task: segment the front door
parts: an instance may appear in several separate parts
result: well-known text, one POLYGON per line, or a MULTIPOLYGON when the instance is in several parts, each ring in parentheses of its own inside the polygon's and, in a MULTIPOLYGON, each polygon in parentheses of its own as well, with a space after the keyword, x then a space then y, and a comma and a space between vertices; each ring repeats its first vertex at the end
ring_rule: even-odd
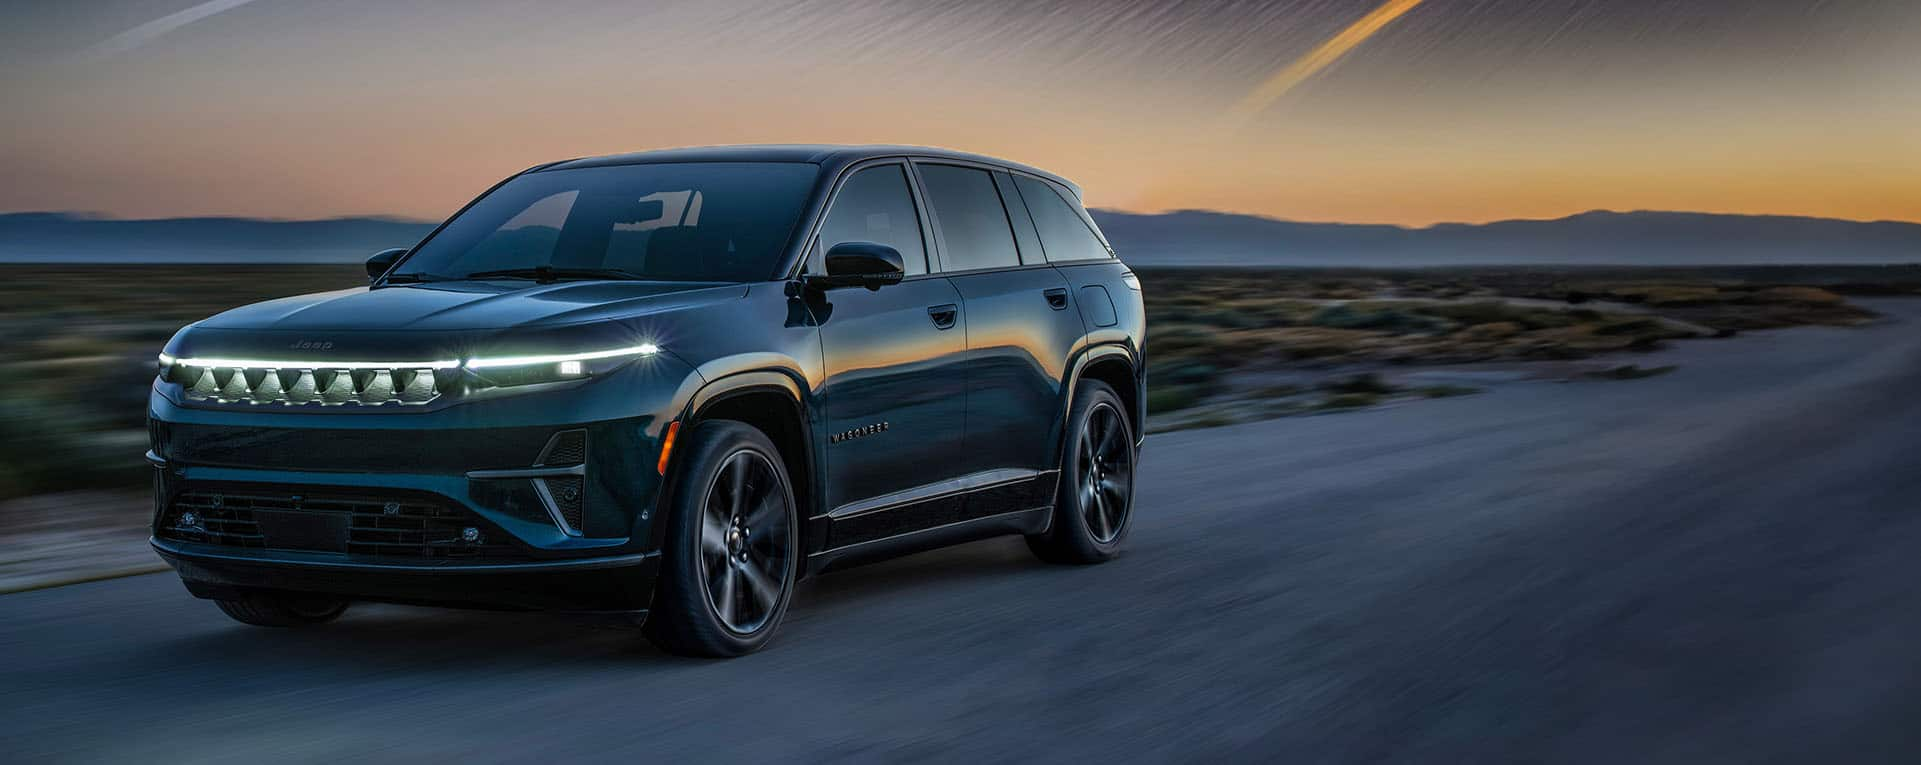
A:
POLYGON ((946 278, 929 272, 922 220, 912 195, 903 163, 889 163, 860 168, 840 187, 822 227, 811 268, 819 268, 819 254, 843 241, 864 241, 890 245, 901 253, 907 274, 901 283, 874 290, 846 288, 827 291, 812 301, 823 346, 826 376, 819 390, 825 416, 826 510, 833 516, 826 547, 843 547, 936 523, 912 506, 927 487, 943 480, 965 433, 966 384, 962 362, 966 349, 966 318, 959 293, 946 278))

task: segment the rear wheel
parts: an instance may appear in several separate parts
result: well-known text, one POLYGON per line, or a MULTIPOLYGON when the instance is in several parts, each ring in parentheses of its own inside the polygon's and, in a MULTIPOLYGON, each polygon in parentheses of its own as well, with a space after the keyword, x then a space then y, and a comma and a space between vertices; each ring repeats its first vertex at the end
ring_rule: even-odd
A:
POLYGON ((298 627, 318 625, 333 621, 345 611, 349 604, 346 600, 327 596, 262 592, 249 594, 241 598, 217 600, 216 604, 226 615, 239 622, 253 626, 272 627, 298 627))
POLYGON ((687 656, 735 657, 759 649, 771 639, 790 601, 798 568, 798 536, 792 487, 776 447, 761 431, 738 421, 715 420, 700 424, 687 440, 669 506, 662 572, 647 625, 649 638, 664 649, 687 656))
POLYGON ((1135 440, 1119 396, 1105 383, 1090 380, 1080 384, 1068 422, 1068 437, 1062 463, 1054 517, 1047 532, 1027 537, 1029 548, 1043 560, 1056 563, 1087 564, 1103 562, 1119 555, 1130 525, 1135 457, 1135 440))

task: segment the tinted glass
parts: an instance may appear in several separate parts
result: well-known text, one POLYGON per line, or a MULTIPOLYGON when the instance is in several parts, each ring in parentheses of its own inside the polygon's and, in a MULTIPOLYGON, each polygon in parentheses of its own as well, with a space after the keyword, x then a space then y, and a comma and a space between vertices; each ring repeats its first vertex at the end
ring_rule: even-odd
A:
POLYGON ((896 164, 860 170, 844 184, 834 199, 833 207, 823 224, 818 241, 821 253, 842 242, 861 241, 889 245, 901 254, 906 275, 924 274, 927 270, 923 236, 908 185, 904 167, 896 164))
POLYGON ((1020 265, 1019 259, 1007 216, 992 178, 988 172, 971 168, 947 165, 919 165, 928 200, 944 238, 944 263, 947 270, 955 271, 1020 265))
POLYGON ((1046 262, 1035 227, 1010 174, 1003 171, 994 171, 993 176, 1013 228, 1022 264, 1041 264, 1046 262))
POLYGON ((1056 262, 1073 260, 1102 259, 1111 257, 1110 253, 1084 221, 1072 202, 1067 201, 1048 183, 1022 176, 1015 176, 1015 183, 1037 228, 1048 260, 1056 262))
POLYGON ((528 173, 506 183, 461 213, 395 271, 425 279, 466 278, 478 272, 546 267, 554 269, 614 269, 636 278, 681 281, 743 282, 770 279, 818 173, 817 165, 801 163, 678 163, 586 168, 528 173))

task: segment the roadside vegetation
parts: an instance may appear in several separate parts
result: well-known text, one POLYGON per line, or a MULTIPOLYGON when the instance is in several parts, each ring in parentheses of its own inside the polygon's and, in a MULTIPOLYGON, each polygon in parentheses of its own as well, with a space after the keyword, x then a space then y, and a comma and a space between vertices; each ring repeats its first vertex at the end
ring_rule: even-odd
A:
POLYGON ((0 500, 45 492, 143 487, 149 479, 144 462, 146 398, 158 350, 178 327, 229 307, 275 297, 365 284, 359 266, 19 266, 0 266, 0 412, 0 500))
MULTIPOLYGON (((1875 318, 1846 299, 1852 295, 1914 294, 1921 286, 1921 269, 1807 268, 1639 271, 1507 269, 1408 270, 1141 270, 1150 321, 1150 409, 1157 428, 1219 425, 1265 417, 1328 412, 1474 394, 1476 385, 1406 380, 1406 371, 1443 365, 1606 358, 1591 377, 1626 380, 1665 372, 1615 358, 1681 339, 1808 324, 1849 325, 1875 318)), ((103 266, 0 265, 0 487, 0 500, 74 489, 140 491, 146 484, 144 414, 155 354, 177 327, 233 306, 277 297, 365 284, 359 264, 335 266, 203 265, 103 266)), ((0 509, 0 531, 9 523, 0 509)))
POLYGON ((1480 392, 1475 385, 1399 380, 1439 367, 1486 365, 1509 369, 1535 367, 1561 379, 1634 380, 1674 371, 1672 366, 1646 366, 1620 360, 1683 339, 1729 337, 1741 332, 1810 325, 1851 326, 1876 320, 1876 314, 1848 301, 1850 295, 1921 294, 1921 267, 1759 267, 1716 269, 1437 269, 1403 270, 1251 269, 1142 269, 1149 320, 1150 429, 1174 429, 1279 416, 1349 410, 1403 400, 1447 398, 1480 392))

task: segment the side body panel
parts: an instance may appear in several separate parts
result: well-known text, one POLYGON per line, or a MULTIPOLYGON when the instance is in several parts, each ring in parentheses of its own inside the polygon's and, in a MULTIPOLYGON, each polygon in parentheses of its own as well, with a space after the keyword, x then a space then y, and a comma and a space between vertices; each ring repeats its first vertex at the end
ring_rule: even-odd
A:
MULTIPOLYGON (((812 302, 821 335, 825 374, 818 392, 823 421, 817 430, 825 435, 824 464, 828 477, 822 509, 830 513, 856 502, 889 495, 942 479, 949 471, 952 445, 965 430, 965 373, 962 365, 967 318, 960 306, 960 295, 946 278, 935 276, 907 280, 879 290, 841 289, 817 295, 812 302), (943 310, 949 314, 945 330, 934 321, 943 310)), ((830 547, 845 540, 829 539, 830 547)))

